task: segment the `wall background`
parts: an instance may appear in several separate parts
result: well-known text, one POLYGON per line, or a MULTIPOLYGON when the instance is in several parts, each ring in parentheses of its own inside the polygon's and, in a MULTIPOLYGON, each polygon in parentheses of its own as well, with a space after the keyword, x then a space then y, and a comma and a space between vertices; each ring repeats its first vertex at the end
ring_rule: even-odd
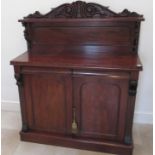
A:
MULTIPOLYGON (((2 110, 19 110, 19 103, 18 90, 14 78, 13 67, 9 65, 9 61, 20 54, 26 51, 26 41, 24 40, 23 33, 24 28, 17 21, 27 15, 34 12, 34 11, 38 10, 42 13, 47 13, 50 9, 59 5, 65 2, 72 2, 72 0, 46 0, 42 1, 34 0, 12 0, 14 1, 6 0, 2 0, 2 69, 2 110)), ((90 2, 95 2, 106 6, 110 6, 110 9, 117 12, 121 12, 125 7, 131 11, 135 11, 139 13, 139 14, 143 14, 145 18, 145 22, 142 22, 141 29, 139 47, 139 55, 143 64, 143 70, 140 74, 140 78, 139 82, 138 91, 136 102, 135 116, 134 121, 141 123, 152 123, 153 119, 153 75, 153 1, 151 0, 107 0, 84 0, 90 2)))

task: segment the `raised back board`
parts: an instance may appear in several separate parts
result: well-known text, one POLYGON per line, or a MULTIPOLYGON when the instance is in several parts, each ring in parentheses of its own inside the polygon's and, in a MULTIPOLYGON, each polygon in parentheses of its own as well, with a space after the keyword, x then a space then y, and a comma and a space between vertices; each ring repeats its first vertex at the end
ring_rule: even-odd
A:
POLYGON ((136 13, 125 10, 120 13, 116 13, 110 10, 106 7, 93 3, 88 3, 80 1, 77 1, 70 4, 64 4, 54 9, 47 14, 43 15, 38 12, 29 15, 22 20, 20 20, 25 27, 25 37, 27 41, 28 45, 28 50, 33 53, 52 53, 56 51, 73 52, 77 49, 86 52, 110 52, 133 53, 137 53, 137 48, 139 37, 140 22, 143 20, 143 16, 136 13))

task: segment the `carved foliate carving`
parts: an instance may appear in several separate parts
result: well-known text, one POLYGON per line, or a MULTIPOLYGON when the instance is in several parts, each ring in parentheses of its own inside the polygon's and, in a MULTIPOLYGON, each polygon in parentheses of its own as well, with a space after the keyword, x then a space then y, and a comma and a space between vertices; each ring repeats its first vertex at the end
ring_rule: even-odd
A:
POLYGON ((118 16, 125 17, 142 17, 142 15, 137 14, 139 13, 133 12, 128 11, 130 10, 125 9, 120 13, 119 12, 118 16))
POLYGON ((129 17, 129 16, 133 17, 137 17, 142 16, 135 12, 131 12, 126 9, 119 13, 118 14, 112 11, 107 7, 94 3, 88 3, 82 1, 78 1, 71 3, 72 4, 67 3, 60 6, 52 10, 48 13, 44 15, 37 11, 33 14, 31 14, 24 18, 99 18, 116 17, 129 17))
POLYGON ((24 33, 25 40, 27 41, 27 45, 28 49, 31 49, 31 37, 30 36, 28 23, 22 22, 22 24, 25 28, 24 33))
POLYGON ((134 33, 133 46, 133 50, 132 48, 133 52, 136 52, 138 50, 138 46, 139 34, 140 26, 140 22, 135 22, 134 29, 134 33))
POLYGON ((39 11, 35 11, 35 13, 31 14, 24 18, 40 18, 45 16, 46 15, 42 15, 39 11))

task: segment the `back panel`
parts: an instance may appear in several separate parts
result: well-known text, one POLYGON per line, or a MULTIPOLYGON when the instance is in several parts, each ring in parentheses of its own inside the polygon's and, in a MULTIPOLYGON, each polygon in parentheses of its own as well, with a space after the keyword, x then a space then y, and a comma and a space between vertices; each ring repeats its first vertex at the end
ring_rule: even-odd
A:
POLYGON ((114 52, 112 51, 119 52, 127 53, 130 52, 136 52, 137 50, 136 46, 138 41, 138 37, 135 32, 135 24, 138 22, 126 22, 122 23, 114 22, 109 23, 107 22, 103 22, 97 23, 96 21, 92 21, 90 26, 88 23, 84 25, 79 23, 80 24, 75 25, 71 22, 63 25, 53 23, 47 24, 45 21, 45 25, 42 23, 31 23, 29 27, 29 33, 31 34, 29 38, 30 48, 31 52, 44 53, 50 53, 54 52, 54 48, 60 51, 73 51, 78 49, 83 51, 92 52, 114 52))

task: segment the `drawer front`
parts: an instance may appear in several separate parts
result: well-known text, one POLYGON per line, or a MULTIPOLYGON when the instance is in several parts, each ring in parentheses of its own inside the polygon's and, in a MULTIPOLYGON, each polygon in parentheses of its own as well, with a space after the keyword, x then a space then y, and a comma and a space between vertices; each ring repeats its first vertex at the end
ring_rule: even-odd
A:
POLYGON ((73 84, 74 94, 74 101, 76 110, 76 114, 79 136, 85 137, 109 139, 120 141, 124 139, 126 113, 128 98, 128 90, 129 76, 128 74, 108 73, 98 73, 74 72, 73 84))

